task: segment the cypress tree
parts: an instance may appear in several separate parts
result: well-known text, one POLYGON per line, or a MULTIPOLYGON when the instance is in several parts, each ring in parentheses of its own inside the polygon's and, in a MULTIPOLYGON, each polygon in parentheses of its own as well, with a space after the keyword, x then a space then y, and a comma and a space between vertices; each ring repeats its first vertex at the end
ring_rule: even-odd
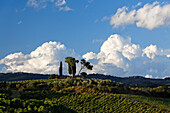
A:
POLYGON ((62 60, 60 63, 59 72, 59 76, 62 76, 62 60))

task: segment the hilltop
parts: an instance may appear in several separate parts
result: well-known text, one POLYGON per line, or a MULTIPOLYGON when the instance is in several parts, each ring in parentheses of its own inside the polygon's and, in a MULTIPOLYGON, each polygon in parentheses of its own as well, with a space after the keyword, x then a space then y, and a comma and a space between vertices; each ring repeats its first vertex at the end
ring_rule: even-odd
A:
MULTIPOLYGON (((85 78, 89 79, 93 78, 97 79, 101 79, 105 80, 108 79, 116 82, 120 82, 126 85, 128 85, 134 87, 154 87, 167 85, 168 87, 170 84, 170 78, 160 79, 155 79, 147 78, 140 76, 123 77, 119 77, 107 75, 99 74, 90 74, 85 78)), ((15 73, 0 73, 0 81, 14 81, 29 80, 46 79, 51 75, 47 74, 38 74, 30 73, 19 72, 15 73)), ((74 76, 77 77, 82 77, 80 76, 74 76)), ((64 76, 61 77, 64 78, 64 76)))

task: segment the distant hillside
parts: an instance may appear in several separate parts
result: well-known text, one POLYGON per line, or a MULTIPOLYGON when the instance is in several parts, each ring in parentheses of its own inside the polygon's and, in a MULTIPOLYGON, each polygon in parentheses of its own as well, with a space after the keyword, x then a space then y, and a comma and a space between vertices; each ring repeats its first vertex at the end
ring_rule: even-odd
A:
MULTIPOLYGON (((133 87, 156 87, 162 85, 166 85, 170 86, 170 78, 162 79, 153 79, 147 78, 140 76, 124 77, 119 77, 106 75, 98 74, 91 74, 86 77, 87 78, 91 79, 89 78, 101 79, 106 80, 104 79, 109 79, 116 82, 120 82, 126 85, 129 85, 133 87)), ((47 75, 41 74, 26 73, 20 72, 16 72, 18 73, 0 73, 0 81, 15 81, 28 80, 45 79, 49 79, 47 78, 51 75, 45 74, 47 75)), ((77 76, 75 77, 79 77, 81 76, 77 76)))
POLYGON ((170 78, 160 79, 153 79, 147 78, 140 76, 123 77, 119 77, 107 75, 97 74, 91 74, 86 77, 88 78, 94 78, 98 79, 96 78, 103 79, 109 79, 116 82, 120 82, 126 84, 124 85, 128 85, 136 87, 156 87, 162 85, 166 85, 170 86, 170 78))
POLYGON ((19 72, 15 73, 0 73, 0 81, 14 81, 29 80, 44 79, 48 79, 49 75, 38 74, 28 73, 19 72))

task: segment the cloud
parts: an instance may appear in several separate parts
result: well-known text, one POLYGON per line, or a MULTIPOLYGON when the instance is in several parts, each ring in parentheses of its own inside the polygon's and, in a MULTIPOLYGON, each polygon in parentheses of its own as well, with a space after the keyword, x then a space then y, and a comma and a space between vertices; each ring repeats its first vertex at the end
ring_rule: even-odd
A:
POLYGON ((88 8, 89 6, 94 0, 88 0, 88 4, 84 6, 86 7, 84 8, 88 8))
POLYGON ((26 8, 22 8, 24 9, 15 9, 16 14, 17 13, 21 13, 26 11, 26 8))
POLYGON ((101 20, 101 21, 110 20, 110 18, 106 16, 104 16, 101 20))
POLYGON ((163 50, 161 49, 158 50, 157 46, 156 45, 152 45, 151 43, 151 45, 147 47, 144 49, 143 50, 143 54, 141 55, 145 55, 149 58, 154 59, 155 56, 158 55, 163 55, 163 50))
POLYGON ((130 24, 134 24, 134 23, 136 19, 135 20, 136 10, 133 10, 129 12, 125 12, 129 10, 128 9, 127 7, 123 7, 118 9, 116 14, 111 17, 110 24, 114 26, 115 28, 119 26, 124 26, 130 24))
POLYGON ((26 8, 24 8, 23 7, 22 12, 26 11, 26 8))
POLYGON ((167 55, 165 56, 170 57, 170 49, 165 49, 163 53, 165 54, 163 55, 167 55))
MULTIPOLYGON (((21 52, 8 55, 4 59, 0 60, 0 65, 5 64, 6 66, 7 67, 3 67, 4 72, 22 72, 39 73, 43 73, 41 74, 48 73, 58 73, 58 69, 60 61, 62 61, 64 62, 65 57, 71 56, 77 58, 81 57, 73 51, 75 50, 68 49, 62 44, 58 42, 51 42, 51 41, 45 43, 39 47, 34 51, 33 51, 29 54, 25 55, 22 53, 21 52)), ((67 64, 63 63, 64 65, 64 71, 66 74, 67 70, 67 64)))
POLYGON ((74 10, 67 6, 63 7, 59 7, 59 11, 72 11, 74 10))
POLYGON ((152 78, 152 75, 146 75, 145 78, 152 78))
POLYGON ((33 7, 36 8, 40 7, 41 2, 42 3, 45 3, 46 1, 43 2, 43 1, 32 0, 28 0, 27 2, 27 6, 33 7))
POLYGON ((96 53, 90 52, 86 53, 84 56, 83 54, 83 58, 86 58, 86 60, 95 59, 97 59, 97 57, 96 53))
POLYGON ((133 8, 133 9, 138 7, 142 5, 142 2, 139 2, 139 3, 131 7, 133 8))
POLYGON ((55 2, 55 6, 59 8, 59 11, 73 11, 73 9, 72 9, 66 5, 66 1, 64 0, 58 0, 55 2), (64 6, 65 5, 67 6, 64 6))
POLYGON ((55 4, 57 7, 61 6, 66 4, 66 1, 64 0, 57 0, 55 4))
POLYGON ((18 23, 19 25, 22 24, 22 21, 18 21, 17 25, 18 23))
POLYGON ((161 78, 165 76, 170 76, 170 60, 164 53, 163 49, 158 48, 156 45, 151 45, 145 48, 141 48, 140 45, 134 44, 131 42, 131 38, 124 38, 119 35, 115 34, 116 35, 111 35, 103 44, 101 47, 100 52, 98 53, 89 52, 82 56, 84 58, 89 61, 94 65, 94 70, 93 68, 92 73, 102 73, 112 75, 124 76, 135 75, 141 75, 143 76, 148 75, 152 75, 152 77, 157 77, 157 76, 161 78))
POLYGON ((59 10, 60 11, 72 11, 72 9, 66 5, 66 0, 55 0, 57 1, 53 0, 28 0, 27 2, 27 6, 33 7, 38 9, 45 8, 46 8, 49 3, 53 3, 59 10))
MULTIPOLYGON (((128 8, 124 6, 124 7, 118 9, 116 13, 111 17, 110 24, 111 25, 116 28, 116 27, 121 26, 125 26, 131 24, 136 24, 137 27, 147 28, 147 29, 151 30, 158 27, 162 26, 166 26, 170 25, 170 4, 163 4, 163 5, 158 2, 155 2, 151 4, 145 4, 142 8, 138 9, 134 9, 130 11, 129 10, 128 8)), ((141 5, 142 4, 138 4, 137 6, 141 5)))
MULTIPOLYGON (((139 44, 132 43, 131 38, 127 37, 125 38, 117 34, 115 34, 110 36, 107 40, 103 42, 99 53, 88 52, 81 57, 84 58, 88 61, 94 66, 92 71, 86 71, 89 73, 98 73, 117 76, 133 76, 138 75, 148 77, 156 78, 170 77, 170 58, 168 57, 170 50, 168 49, 163 49, 159 48, 155 45, 150 45, 142 49, 139 44)), ((59 61, 63 61, 64 74, 67 74, 67 65, 64 61, 65 57, 70 56, 74 57, 80 60, 81 56, 75 52, 74 50, 66 48, 67 47, 59 42, 51 42, 51 41, 43 44, 35 50, 28 54, 24 55, 22 52, 11 54, 0 60, 1 72, 15 72, 22 71, 20 72, 43 73, 58 73, 59 61)), ((77 73, 80 68, 80 63, 77 67, 77 73)))

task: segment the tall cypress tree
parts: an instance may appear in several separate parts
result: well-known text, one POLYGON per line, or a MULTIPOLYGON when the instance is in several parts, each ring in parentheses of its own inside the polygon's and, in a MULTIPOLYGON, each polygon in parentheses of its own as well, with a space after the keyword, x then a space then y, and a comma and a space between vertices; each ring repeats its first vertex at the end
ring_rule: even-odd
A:
POLYGON ((62 60, 60 63, 59 72, 59 76, 62 76, 62 60))

